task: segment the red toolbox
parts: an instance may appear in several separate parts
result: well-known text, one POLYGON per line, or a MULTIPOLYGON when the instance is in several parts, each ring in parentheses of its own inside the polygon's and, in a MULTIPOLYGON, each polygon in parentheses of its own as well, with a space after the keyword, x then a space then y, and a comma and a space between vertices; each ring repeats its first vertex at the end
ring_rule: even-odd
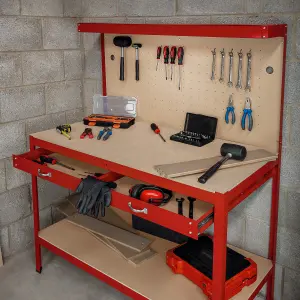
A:
MULTIPOLYGON (((198 240, 190 240, 186 243, 176 247, 167 251, 166 258, 167 264, 175 274, 181 274, 193 282, 202 289, 209 299, 212 299, 213 289, 212 291, 213 249, 213 239, 205 235, 201 235, 198 240)), ((257 264, 252 260, 227 247, 227 266, 226 273, 225 296, 225 300, 229 299, 241 291, 243 287, 248 286, 255 282, 257 278, 257 264)))

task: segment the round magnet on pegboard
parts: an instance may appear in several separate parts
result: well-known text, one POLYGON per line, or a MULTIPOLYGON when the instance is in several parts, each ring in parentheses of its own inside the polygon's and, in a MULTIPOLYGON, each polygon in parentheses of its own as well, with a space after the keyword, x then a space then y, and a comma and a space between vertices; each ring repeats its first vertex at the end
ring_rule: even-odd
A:
POLYGON ((273 74, 274 70, 273 67, 269 66, 266 68, 266 72, 269 74, 273 74))

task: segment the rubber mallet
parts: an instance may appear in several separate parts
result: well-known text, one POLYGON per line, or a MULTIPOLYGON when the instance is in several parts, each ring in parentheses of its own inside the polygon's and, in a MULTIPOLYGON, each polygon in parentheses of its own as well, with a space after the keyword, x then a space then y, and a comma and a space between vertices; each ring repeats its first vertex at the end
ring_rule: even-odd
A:
POLYGON ((132 39, 128 36, 116 36, 113 40, 114 45, 121 48, 121 52, 120 67, 120 80, 123 81, 124 81, 124 48, 128 48, 132 43, 132 39))
POLYGON ((132 43, 132 47, 135 49, 136 56, 135 67, 135 72, 136 78, 135 76, 136 81, 139 81, 139 48, 143 47, 141 43, 135 43, 133 45, 132 43))
POLYGON ((227 143, 224 143, 221 147, 220 151, 223 158, 209 169, 200 177, 199 176, 198 180, 200 183, 205 184, 210 177, 212 177, 221 166, 223 164, 228 160, 231 159, 242 161, 246 158, 247 152, 247 151, 245 147, 240 145, 227 143))

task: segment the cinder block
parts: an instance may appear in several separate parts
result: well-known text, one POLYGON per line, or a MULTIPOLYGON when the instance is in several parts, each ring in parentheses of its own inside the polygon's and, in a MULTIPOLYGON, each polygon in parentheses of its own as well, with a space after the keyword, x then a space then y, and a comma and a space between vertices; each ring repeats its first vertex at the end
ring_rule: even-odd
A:
POLYGON ((81 17, 82 15, 82 0, 63 0, 64 10, 64 16, 71 17, 81 17))
POLYGON ((3 193, 6 189, 6 177, 5 164, 5 160, 3 159, 1 160, 0 161, 0 194, 3 193))
POLYGON ((0 244, 3 258, 4 257, 8 257, 10 254, 9 242, 9 238, 8 227, 5 227, 0 230, 0 244))
POLYGON ((285 268, 284 271, 284 277, 283 296, 282 300, 293 300, 300 299, 300 287, 299 283, 300 279, 300 272, 294 270, 289 268, 285 268))
POLYGON ((83 41, 84 49, 85 51, 96 50, 100 50, 100 34, 96 33, 82 33, 83 35, 83 41))
POLYGON ((100 51, 95 50, 91 50, 89 51, 85 51, 85 63, 84 74, 84 78, 93 79, 101 79, 101 55, 100 51))
POLYGON ((82 17, 105 17, 116 16, 117 14, 117 9, 118 1, 116 0, 104 1, 106 0, 82 0, 82 17))
POLYGON ((296 56, 299 60, 300 58, 300 18, 298 18, 296 28, 296 56))
POLYGON ((69 80, 80 79, 82 74, 83 69, 82 62, 82 58, 81 51, 73 50, 71 51, 64 51, 64 61, 65 75, 65 79, 69 80))
MULTIPOLYGON (((227 242, 231 245, 232 245, 243 248, 244 247, 245 227, 245 217, 241 215, 233 214, 235 213, 230 213, 228 219, 228 221, 227 242)), ((206 232, 208 234, 213 235, 214 233, 214 225, 211 225, 206 232)))
POLYGON ((281 184, 287 186, 291 186, 300 185, 300 152, 298 148, 293 148, 283 147, 282 149, 282 153, 281 174, 281 184))
POLYGON ((280 201, 279 212, 279 222, 280 226, 293 230, 300 232, 300 221, 299 223, 300 217, 300 194, 295 191, 291 191, 287 190, 286 197, 285 197, 280 201))
POLYGON ((42 48, 41 25, 41 21, 36 18, 24 19, 26 18, 6 17, 2 17, 0 20, 0 29, 1 27, 0 36, 1 41, 0 46, 0 51, 17 51, 36 50, 42 48))
POLYGON ((287 62, 286 67, 286 71, 285 92, 285 103, 296 104, 297 106, 300 102, 299 96, 300 92, 300 87, 299 83, 300 79, 300 62, 287 62))
POLYGON ((93 96, 96 94, 101 94, 102 88, 99 80, 87 79, 85 79, 84 82, 84 102, 83 100, 84 107, 88 108, 92 108, 93 106, 93 96))
POLYGON ((0 204, 1 202, 0 211, 0 226, 5 226, 18 220, 30 214, 30 201, 29 186, 23 186, 18 188, 11 190, 0 195, 0 204))
POLYGON ((12 158, 10 158, 5 161, 6 173, 7 189, 10 190, 26 184, 28 184, 32 181, 31 180, 30 174, 27 173, 19 170, 13 167, 12 160, 12 158))
POLYGON ((20 0, 0 0, 0 15, 19 15, 20 13, 20 0))
POLYGON ((56 83, 48 84, 45 89, 46 95, 46 113, 54 113, 78 108, 82 107, 81 93, 82 89, 81 81, 71 81, 56 83))
POLYGON ((293 29, 293 16, 289 15, 265 16, 260 16, 254 15, 256 16, 212 16, 212 23, 223 24, 247 24, 251 25, 268 24, 287 24, 288 26, 288 30, 287 35, 288 33, 287 48, 287 56, 289 59, 292 55, 292 51, 293 29))
POLYGON ((67 123, 71 124, 77 122, 79 122, 83 120, 84 114, 83 108, 79 109, 77 109, 69 111, 66 112, 66 117, 67 123))
POLYGON ((40 210, 41 210, 53 204, 58 203, 68 196, 69 194, 69 190, 64 188, 60 186, 44 180, 40 179, 38 179, 38 188, 39 202, 39 206, 40 210))
POLYGON ((84 115, 87 116, 93 113, 93 112, 92 108, 90 108, 84 107, 84 115))
POLYGON ((22 84, 22 80, 21 59, 21 55, 19 54, 3 54, 3 52, 0 56, 0 70, 1 68, 0 77, 0 87, 17 86, 22 84))
POLYGON ((52 116, 50 115, 47 115, 39 117, 26 120, 26 135, 32 134, 38 132, 47 130, 55 127, 55 125, 52 119, 52 116))
POLYGON ((261 6, 261 1, 263 0, 246 0, 246 13, 260 13, 262 9, 261 6))
POLYGON ((80 43, 80 39, 79 34, 77 31, 77 27, 78 19, 68 18, 47 18, 43 20, 43 44, 45 49, 75 49, 79 48, 80 43))
POLYGON ((64 79, 63 58, 63 51, 44 51, 42 52, 32 52, 23 54, 23 80, 24 84, 31 84, 51 82, 56 81, 60 81, 64 79))
POLYGON ((120 16, 171 16, 175 15, 175 1, 171 0, 161 0, 149 1, 129 0, 122 0, 124 1, 120 1, 118 7, 118 11, 120 16))
POLYGON ((178 2, 178 6, 177 15, 206 15, 222 13, 244 13, 244 5, 243 1, 235 0, 231 1, 225 0, 227 1, 211 0, 202 0, 200 4, 198 0, 184 0, 178 2))
POLYGON ((0 118, 1 122, 8 122, 38 116, 45 114, 46 107, 45 103, 44 86, 27 86, 25 87, 15 88, 11 88, 0 91, 0 95, 1 111, 0 118))
POLYGON ((21 14, 23 15, 42 16, 63 16, 63 1, 61 0, 21 0, 22 6, 21 14))
POLYGON ((210 16, 194 16, 190 17, 149 17, 145 19, 146 24, 210 24, 210 16))
POLYGON ((8 157, 11 157, 12 154, 19 154, 23 152, 25 152, 26 148, 25 127, 25 123, 23 122, 12 122, 14 123, 9 123, 0 125, 0 159, 8 157), (14 137, 12 138, 7 138, 9 137, 14 137))
POLYGON ((246 223, 245 246, 245 250, 249 251, 253 253, 261 256, 266 257, 268 256, 269 234, 269 225, 266 223, 260 220, 247 216, 246 219, 246 223))
MULTIPOLYGON (((300 147, 300 122, 299 117, 300 111, 300 107, 294 106, 292 107, 291 108, 291 146, 293 146, 300 147)), ((299 101, 300 104, 300 98, 298 101, 299 101)), ((299 67, 299 71, 300 73, 300 69, 299 67)), ((300 79, 300 75, 299 73, 299 77, 300 79)))
POLYGON ((277 12, 281 13, 288 12, 295 12, 300 11, 300 2, 296 0, 266 0, 263 2, 263 6, 262 11, 265 12, 277 12))
POLYGON ((54 128, 59 125, 68 123, 66 121, 66 113, 64 112, 60 113, 52 114, 51 116, 52 120, 52 124, 54 124, 48 129, 54 128))
POLYGON ((299 257, 300 249, 300 234, 296 232, 289 229, 287 229, 283 227, 279 227, 278 229, 277 242, 277 263, 278 263, 286 267, 293 268, 291 269, 299 270, 300 266, 300 255, 299 257))

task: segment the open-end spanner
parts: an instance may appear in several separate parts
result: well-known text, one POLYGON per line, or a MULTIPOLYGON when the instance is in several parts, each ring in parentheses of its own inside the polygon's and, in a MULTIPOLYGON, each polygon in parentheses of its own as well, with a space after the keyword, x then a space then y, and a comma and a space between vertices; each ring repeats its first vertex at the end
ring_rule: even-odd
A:
POLYGON ((239 53, 238 51, 239 60, 238 67, 238 77, 237 81, 236 88, 238 88, 242 89, 242 69, 243 55, 242 48, 239 53))
POLYGON ((216 60, 216 49, 215 49, 211 51, 213 55, 212 65, 212 69, 211 80, 215 80, 215 76, 216 60))
POLYGON ((229 77, 228 86, 231 87, 233 86, 233 80, 232 82, 233 74, 233 48, 229 53, 229 77))
POLYGON ((224 82, 224 73, 225 57, 225 52, 224 48, 220 51, 221 57, 221 63, 220 78, 219 80, 221 83, 224 82))
POLYGON ((246 85, 245 90, 251 91, 251 68, 252 60, 252 56, 251 49, 247 54, 247 74, 246 85))

